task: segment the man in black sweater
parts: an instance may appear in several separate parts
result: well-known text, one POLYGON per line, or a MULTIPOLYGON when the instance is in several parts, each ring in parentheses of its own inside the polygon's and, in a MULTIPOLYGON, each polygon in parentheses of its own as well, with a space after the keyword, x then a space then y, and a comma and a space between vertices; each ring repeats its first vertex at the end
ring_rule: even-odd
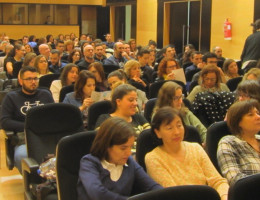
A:
MULTIPOLYGON (((20 73, 19 82, 22 88, 9 92, 5 97, 2 104, 2 111, 0 120, 2 128, 7 131, 12 131, 21 138, 23 138, 24 132, 24 126, 26 114, 29 109, 36 106, 40 106, 49 103, 53 103, 54 101, 51 94, 48 90, 42 89, 38 89, 38 80, 36 68, 28 66, 21 68, 20 73)), ((27 156, 26 145, 25 147, 24 141, 20 140, 16 146, 14 156, 15 165, 21 173, 21 160, 27 156)))

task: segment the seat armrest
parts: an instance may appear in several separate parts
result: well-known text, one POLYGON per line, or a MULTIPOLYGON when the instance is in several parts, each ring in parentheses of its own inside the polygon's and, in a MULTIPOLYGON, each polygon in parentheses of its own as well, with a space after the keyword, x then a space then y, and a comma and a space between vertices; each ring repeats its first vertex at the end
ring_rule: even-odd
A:
POLYGON ((39 170, 39 165, 34 159, 30 158, 26 158, 22 159, 22 169, 23 171, 27 171, 29 173, 37 173, 38 168, 39 170))
POLYGON ((9 137, 14 135, 14 132, 13 131, 9 131, 2 129, 3 132, 6 138, 10 138, 9 137))

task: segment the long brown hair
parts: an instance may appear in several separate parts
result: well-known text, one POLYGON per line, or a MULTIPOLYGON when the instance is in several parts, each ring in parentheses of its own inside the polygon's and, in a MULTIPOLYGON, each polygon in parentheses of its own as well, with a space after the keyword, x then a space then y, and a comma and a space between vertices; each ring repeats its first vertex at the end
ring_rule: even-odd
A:
MULTIPOLYGON (((172 81, 167 81, 167 82, 163 84, 163 85, 160 89, 158 94, 158 98, 157 99, 156 104, 153 111, 154 115, 157 111, 157 110, 165 106, 169 106, 173 107, 173 100, 175 96, 176 90, 179 89, 183 90, 183 88, 181 86, 176 83, 172 81)), ((182 103, 182 107, 180 111, 183 116, 187 113, 188 109, 188 108, 185 107, 184 103, 182 103)))
POLYGON ((79 74, 78 80, 76 82, 74 88, 75 93, 75 97, 82 100, 82 101, 84 100, 84 96, 83 89, 86 83, 88 78, 94 79, 96 83, 96 79, 94 75, 90 72, 86 70, 82 70, 79 74))

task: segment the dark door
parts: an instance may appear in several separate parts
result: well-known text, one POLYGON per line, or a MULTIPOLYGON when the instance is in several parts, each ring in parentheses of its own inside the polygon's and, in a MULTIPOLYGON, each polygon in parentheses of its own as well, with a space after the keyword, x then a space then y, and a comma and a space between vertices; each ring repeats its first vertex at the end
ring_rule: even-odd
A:
POLYGON ((170 4, 170 35, 169 40, 170 38, 170 44, 175 44, 177 53, 181 53, 183 51, 183 47, 187 44, 193 44, 197 50, 200 50, 201 32, 201 4, 200 0, 196 1, 184 2, 177 2, 177 1, 170 4))

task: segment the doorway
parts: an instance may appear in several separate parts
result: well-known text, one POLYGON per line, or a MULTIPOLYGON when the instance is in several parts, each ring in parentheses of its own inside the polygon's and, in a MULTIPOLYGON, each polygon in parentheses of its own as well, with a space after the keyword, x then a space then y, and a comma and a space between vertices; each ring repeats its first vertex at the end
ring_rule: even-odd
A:
POLYGON ((197 50, 201 50, 201 25, 202 11, 201 0, 196 0, 192 1, 177 1, 170 3, 170 19, 169 26, 170 24, 169 31, 169 42, 170 44, 174 44, 176 49, 177 53, 183 53, 184 49, 184 46, 188 44, 193 44, 197 50))

